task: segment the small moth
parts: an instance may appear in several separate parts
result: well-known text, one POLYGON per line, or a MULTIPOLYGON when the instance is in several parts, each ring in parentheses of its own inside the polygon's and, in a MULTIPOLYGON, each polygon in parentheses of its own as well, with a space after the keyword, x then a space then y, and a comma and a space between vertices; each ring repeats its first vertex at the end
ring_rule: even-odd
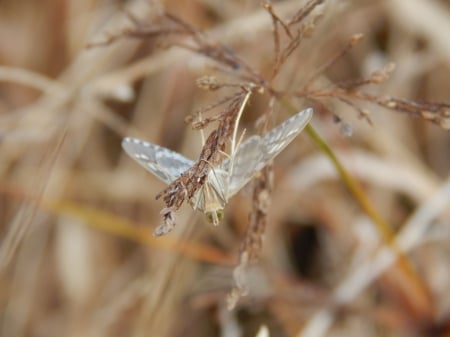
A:
MULTIPOLYGON (((209 221, 217 225, 224 217, 223 210, 229 199, 241 189, 262 169, 277 155, 301 132, 313 116, 313 108, 308 108, 294 115, 262 136, 253 135, 238 145, 237 149, 221 162, 218 166, 211 169, 204 183, 194 194, 189 201, 193 209, 203 212, 209 221)), ((194 165, 194 161, 166 148, 135 138, 125 137, 122 142, 122 146, 127 154, 145 168, 164 182, 169 184, 194 165)))

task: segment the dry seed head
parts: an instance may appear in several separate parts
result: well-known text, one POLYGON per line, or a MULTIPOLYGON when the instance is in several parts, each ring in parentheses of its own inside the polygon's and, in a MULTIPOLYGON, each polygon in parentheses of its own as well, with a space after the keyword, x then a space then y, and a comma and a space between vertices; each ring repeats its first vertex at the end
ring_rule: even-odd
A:
POLYGON ((370 76, 370 83, 374 84, 378 84, 382 83, 388 79, 388 75, 382 71, 377 70, 377 71, 372 72, 370 76))
POLYGON ((220 86, 217 80, 214 76, 204 76, 196 80, 197 85, 200 89, 213 91, 218 89, 221 87, 220 86))
POLYGON ((314 32, 315 28, 316 25, 313 23, 309 23, 302 26, 303 33, 303 36, 306 38, 310 38, 314 32))
POLYGON ((389 79, 390 74, 394 71, 396 67, 394 63, 388 63, 381 71, 379 70, 373 72, 370 77, 370 82, 374 84, 379 84, 384 82, 388 79, 389 79))
POLYGON ((358 43, 364 36, 362 33, 357 33, 359 34, 355 34, 351 37, 350 42, 349 41, 351 47, 352 47, 358 43))
POLYGON ((421 111, 421 114, 423 118, 428 119, 433 119, 435 117, 435 113, 434 113, 430 111, 425 110, 421 111))
POLYGON ((189 115, 185 116, 184 121, 185 124, 191 124, 193 122, 194 118, 195 117, 191 115, 193 114, 187 114, 189 115))
POLYGON ((392 100, 386 102, 386 106, 389 108, 394 109, 397 107, 397 103, 394 101, 390 101, 392 100))

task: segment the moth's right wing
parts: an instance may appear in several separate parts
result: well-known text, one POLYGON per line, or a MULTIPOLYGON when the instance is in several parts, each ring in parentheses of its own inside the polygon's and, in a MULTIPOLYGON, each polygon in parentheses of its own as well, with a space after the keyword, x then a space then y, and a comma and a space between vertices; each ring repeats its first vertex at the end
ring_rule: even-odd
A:
POLYGON ((229 198, 235 194, 251 180, 255 174, 263 168, 265 147, 260 136, 254 135, 249 138, 239 146, 234 157, 231 161, 230 158, 226 158, 222 163, 222 169, 227 172, 231 171, 231 175, 229 178, 227 189, 227 198, 229 198))
POLYGON ((192 166, 194 165, 194 162, 178 153, 151 143, 135 138, 126 137, 122 141, 122 147, 128 155, 150 172, 166 183, 169 184, 192 166))
POLYGON ((265 165, 283 150, 288 145, 293 141, 311 120, 313 113, 313 108, 308 108, 299 112, 272 129, 263 136, 263 140, 265 151, 264 157, 265 165))
MULTIPOLYGON (((308 108, 292 116, 288 119, 268 132, 262 137, 256 136, 252 136, 241 144, 238 148, 234 157, 232 171, 227 192, 228 198, 235 194, 251 180, 255 174, 263 168, 291 142, 304 128, 309 122, 313 114, 313 110, 308 108)), ((222 162, 224 169, 230 169, 230 159, 227 159, 222 162)))

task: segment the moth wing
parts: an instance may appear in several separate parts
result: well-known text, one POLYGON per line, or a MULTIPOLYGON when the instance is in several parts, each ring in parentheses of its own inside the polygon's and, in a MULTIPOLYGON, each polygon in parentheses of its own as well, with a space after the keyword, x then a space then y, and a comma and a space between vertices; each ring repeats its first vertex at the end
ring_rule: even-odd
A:
POLYGON ((258 136, 252 136, 240 145, 237 150, 233 159, 233 165, 231 169, 231 159, 226 159, 222 164, 222 168, 228 172, 232 170, 227 189, 227 198, 229 198, 235 194, 249 182, 256 173, 264 167, 261 163, 264 161, 264 148, 262 138, 258 136))
POLYGON ((264 166, 284 149, 289 144, 294 140, 310 121, 313 114, 313 108, 308 108, 294 115, 265 134, 263 138, 263 142, 265 150, 264 161, 264 166))
MULTIPOLYGON (((255 174, 261 170, 293 140, 304 128, 309 122, 312 116, 313 112, 312 108, 308 108, 291 117, 265 134, 262 138, 258 136, 252 136, 240 145, 234 157, 234 161, 227 194, 228 198, 235 194, 251 180, 255 174)), ((222 165, 225 169, 230 168, 230 160, 226 159, 222 165)))
POLYGON ((157 145, 135 138, 126 137, 122 141, 122 147, 128 155, 132 158, 147 170, 164 182, 169 184, 192 166, 194 165, 194 162, 178 153, 157 145))

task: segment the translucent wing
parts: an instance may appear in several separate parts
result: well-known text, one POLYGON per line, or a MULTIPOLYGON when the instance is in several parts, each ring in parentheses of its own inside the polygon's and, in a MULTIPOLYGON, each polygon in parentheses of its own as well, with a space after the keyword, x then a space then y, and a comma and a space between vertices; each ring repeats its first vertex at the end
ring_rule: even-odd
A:
MULTIPOLYGON (((310 108, 298 113, 271 130, 262 137, 256 136, 252 136, 240 145, 235 154, 233 159, 233 165, 227 193, 228 199, 235 194, 259 171, 263 168, 278 154, 301 132, 311 119, 314 110, 310 108)), ((226 159, 222 164, 223 169, 229 170, 231 165, 230 159, 226 159)))
POLYGON ((178 153, 151 143, 139 139, 126 137, 122 141, 122 147, 128 155, 153 174, 166 183, 169 184, 177 178, 194 164, 194 162, 178 153))
POLYGON ((230 159, 226 159, 221 163, 224 170, 228 171, 232 170, 229 180, 226 194, 228 199, 239 191, 256 173, 264 167, 262 164, 264 159, 264 154, 265 148, 261 137, 257 136, 253 136, 249 138, 239 146, 233 159, 233 165, 232 169, 230 159))

